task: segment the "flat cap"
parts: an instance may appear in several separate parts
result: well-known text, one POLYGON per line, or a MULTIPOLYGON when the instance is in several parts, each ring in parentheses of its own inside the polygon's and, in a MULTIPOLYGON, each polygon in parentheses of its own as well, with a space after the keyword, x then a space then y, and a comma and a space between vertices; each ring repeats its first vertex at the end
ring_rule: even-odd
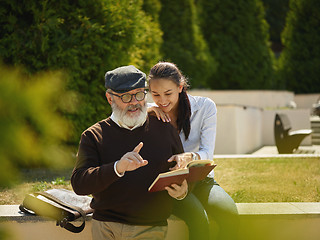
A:
POLYGON ((141 88, 145 88, 146 86, 146 74, 141 71, 132 65, 128 66, 125 66, 119 67, 113 70, 106 72, 105 77, 105 87, 114 91, 114 92, 121 93, 130 91, 134 89, 141 88))

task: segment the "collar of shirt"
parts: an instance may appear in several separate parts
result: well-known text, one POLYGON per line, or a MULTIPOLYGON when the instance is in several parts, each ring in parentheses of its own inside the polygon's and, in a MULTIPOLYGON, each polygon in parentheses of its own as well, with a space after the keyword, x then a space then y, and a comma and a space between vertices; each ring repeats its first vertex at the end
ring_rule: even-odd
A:
POLYGON ((127 129, 132 131, 133 130, 137 128, 142 126, 145 122, 146 120, 146 118, 144 122, 138 125, 131 127, 131 128, 125 124, 114 115, 114 113, 112 113, 110 119, 111 117, 111 121, 112 119, 119 127, 127 129))

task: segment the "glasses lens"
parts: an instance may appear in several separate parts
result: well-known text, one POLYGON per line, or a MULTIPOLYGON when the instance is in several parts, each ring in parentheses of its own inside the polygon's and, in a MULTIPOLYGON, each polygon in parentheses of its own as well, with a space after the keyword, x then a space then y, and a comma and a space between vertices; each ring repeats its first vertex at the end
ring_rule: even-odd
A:
POLYGON ((130 94, 125 94, 121 96, 122 101, 125 103, 127 103, 131 101, 132 97, 132 95, 130 94))
POLYGON ((137 101, 142 101, 145 97, 145 92, 139 92, 137 93, 136 93, 135 97, 137 101))

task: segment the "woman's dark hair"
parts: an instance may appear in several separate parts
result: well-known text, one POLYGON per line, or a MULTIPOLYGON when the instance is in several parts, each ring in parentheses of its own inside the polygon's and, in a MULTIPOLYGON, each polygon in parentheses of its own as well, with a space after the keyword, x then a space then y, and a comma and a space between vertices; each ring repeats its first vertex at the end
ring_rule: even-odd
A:
POLYGON ((151 79, 152 80, 164 78, 172 81, 178 86, 182 85, 184 87, 179 95, 178 112, 177 123, 179 133, 182 128, 187 140, 190 133, 190 124, 191 108, 189 100, 186 92, 188 87, 187 79, 183 75, 176 65, 172 63, 168 62, 159 62, 151 68, 148 78, 149 84, 151 79))

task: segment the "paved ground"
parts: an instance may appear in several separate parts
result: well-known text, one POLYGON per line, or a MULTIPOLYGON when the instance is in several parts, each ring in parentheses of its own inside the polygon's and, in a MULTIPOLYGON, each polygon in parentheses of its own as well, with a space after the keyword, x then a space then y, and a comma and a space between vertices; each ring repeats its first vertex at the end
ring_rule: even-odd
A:
MULTIPOLYGON (((320 154, 320 145, 314 145, 310 146, 300 146, 296 152, 293 154, 320 154)), ((258 155, 269 154, 273 154, 277 155, 278 153, 276 146, 265 146, 260 149, 256 151, 253 153, 251 154, 258 155)))
POLYGON ((292 154, 278 154, 278 152, 276 146, 265 146, 250 154, 240 154, 220 155, 218 154, 214 155, 214 158, 259 158, 280 157, 294 157, 292 158, 301 157, 319 157, 320 159, 320 145, 314 145, 310 146, 300 146, 296 152, 292 154))

